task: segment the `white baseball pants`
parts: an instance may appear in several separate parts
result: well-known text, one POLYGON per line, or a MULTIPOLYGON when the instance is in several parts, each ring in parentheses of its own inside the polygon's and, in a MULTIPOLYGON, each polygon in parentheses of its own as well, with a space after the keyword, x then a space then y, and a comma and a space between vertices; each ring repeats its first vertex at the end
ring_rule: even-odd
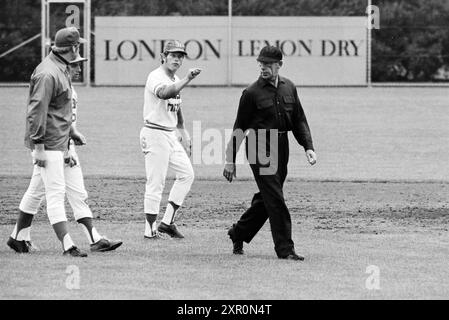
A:
POLYGON ((46 151, 48 161, 46 167, 42 168, 35 165, 29 187, 23 197, 19 207, 20 210, 26 213, 35 215, 37 213, 40 203, 45 195, 47 203, 47 214, 52 225, 67 220, 66 217, 64 203, 66 194, 73 211, 76 220, 87 217, 92 217, 92 213, 86 202, 88 196, 84 184, 83 174, 79 163, 73 167, 64 164, 63 156, 63 152, 57 151, 46 151))
POLYGON ((144 212, 147 214, 159 214, 160 204, 168 170, 174 171, 176 179, 170 192, 168 200, 180 206, 182 205, 184 200, 190 189, 194 179, 194 172, 190 160, 178 139, 175 132, 171 132, 144 127, 141 131, 140 138, 142 151, 145 155, 146 183, 144 202, 144 212))

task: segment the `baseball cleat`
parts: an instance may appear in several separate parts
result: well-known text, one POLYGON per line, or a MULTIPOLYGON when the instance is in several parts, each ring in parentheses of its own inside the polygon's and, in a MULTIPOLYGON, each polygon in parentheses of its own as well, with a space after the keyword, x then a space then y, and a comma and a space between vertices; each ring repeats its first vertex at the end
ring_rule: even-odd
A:
POLYGON ((297 261, 304 261, 304 256, 296 254, 297 253, 293 252, 284 257, 278 257, 281 259, 297 261))
POLYGON ((103 238, 98 241, 90 246, 90 251, 93 252, 102 252, 111 251, 116 249, 121 246, 123 242, 121 241, 112 241, 108 239, 104 238, 103 238))
POLYGON ((235 224, 228 230, 228 234, 233 243, 233 254, 240 255, 244 254, 243 245, 243 241, 238 241, 234 240, 235 236, 234 230, 235 224))
POLYGON ((26 245, 27 244, 29 252, 39 252, 40 250, 35 244, 30 241, 25 241, 26 245))
POLYGON ((177 230, 177 229, 175 224, 172 224, 168 225, 163 222, 161 222, 158 227, 157 231, 160 233, 166 234, 173 238, 180 239, 185 237, 177 230))
POLYGON ((7 245, 16 252, 19 253, 26 253, 30 252, 30 249, 27 243, 28 242, 23 240, 21 241, 17 240, 11 237, 10 236, 7 242, 7 245))
POLYGON ((168 235, 167 234, 163 234, 159 232, 155 231, 150 234, 152 235, 144 235, 144 239, 154 240, 167 239, 168 237, 168 235))
POLYGON ((76 246, 72 246, 72 247, 68 249, 69 250, 63 252, 63 255, 69 255, 73 257, 85 257, 89 256, 85 253, 79 250, 76 246))

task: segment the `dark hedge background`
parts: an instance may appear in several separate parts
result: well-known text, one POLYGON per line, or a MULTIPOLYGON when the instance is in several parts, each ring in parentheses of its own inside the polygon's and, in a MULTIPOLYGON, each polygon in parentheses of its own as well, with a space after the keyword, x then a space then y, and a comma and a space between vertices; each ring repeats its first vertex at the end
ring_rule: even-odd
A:
MULTIPOLYGON (((380 8, 380 30, 373 30, 372 61, 372 81, 377 82, 397 81, 402 82, 414 82, 449 81, 449 0, 373 0, 373 4, 380 8)), ((365 16, 367 0, 233 0, 233 15, 268 16, 365 16)), ((227 15, 227 0, 92 0, 92 16, 171 15, 227 15)), ((1 0, 0 5, 0 54, 41 32, 40 31, 41 0, 1 0)), ((17 51, 0 59, 0 82, 27 82, 32 71, 40 60, 40 37, 17 51)), ((96 28, 92 18, 92 29, 96 28)))

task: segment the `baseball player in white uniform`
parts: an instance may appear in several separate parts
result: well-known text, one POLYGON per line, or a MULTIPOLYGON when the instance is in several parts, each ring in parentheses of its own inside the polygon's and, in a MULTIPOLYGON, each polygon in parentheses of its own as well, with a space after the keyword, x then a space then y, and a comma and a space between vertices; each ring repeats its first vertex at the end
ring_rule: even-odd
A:
POLYGON ((174 224, 176 212, 182 204, 194 180, 194 173, 190 161, 191 139, 184 127, 181 105, 182 101, 180 95, 181 90, 201 72, 200 68, 189 69, 187 75, 181 79, 175 74, 181 66, 186 55, 185 47, 180 41, 170 40, 166 44, 161 55, 161 66, 151 72, 147 79, 144 95, 144 106, 143 111, 144 125, 140 133, 140 140, 142 151, 145 155, 146 183, 144 202, 144 211, 146 216, 144 237, 150 239, 158 238, 160 234, 165 234, 173 238, 184 238, 174 224), (176 179, 170 192, 165 214, 156 229, 156 221, 160 208, 160 204, 167 173, 169 169, 174 171, 176 179))
MULTIPOLYGON (((114 250, 119 247, 122 243, 121 241, 113 241, 101 236, 93 225, 92 213, 86 201, 88 196, 85 188, 83 175, 73 139, 69 139, 69 149, 64 154, 64 174, 66 189, 66 194, 75 216, 76 221, 82 226, 90 245, 91 252, 102 252, 114 250)), ((37 212, 41 202, 45 196, 45 190, 44 183, 39 169, 35 168, 29 187, 22 200, 19 206, 21 211, 34 216, 37 212)), ((78 131, 76 127, 78 100, 77 94, 72 84, 72 122, 71 127, 72 132, 76 132, 80 139, 79 144, 85 144, 87 139, 78 131)), ((78 55, 75 59, 68 64, 68 68, 72 80, 79 77, 81 70, 80 63, 87 60, 78 55)), ((27 241, 28 241, 30 250, 38 250, 36 246, 31 243, 30 229, 28 230, 27 241)))

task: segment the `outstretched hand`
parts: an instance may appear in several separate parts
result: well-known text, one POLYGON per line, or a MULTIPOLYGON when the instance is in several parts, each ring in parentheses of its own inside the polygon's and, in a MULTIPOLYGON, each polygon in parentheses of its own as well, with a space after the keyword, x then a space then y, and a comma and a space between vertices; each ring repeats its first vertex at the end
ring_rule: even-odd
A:
POLYGON ((193 80, 195 78, 201 73, 202 69, 200 68, 192 68, 188 70, 188 75, 187 75, 189 80, 193 80))

